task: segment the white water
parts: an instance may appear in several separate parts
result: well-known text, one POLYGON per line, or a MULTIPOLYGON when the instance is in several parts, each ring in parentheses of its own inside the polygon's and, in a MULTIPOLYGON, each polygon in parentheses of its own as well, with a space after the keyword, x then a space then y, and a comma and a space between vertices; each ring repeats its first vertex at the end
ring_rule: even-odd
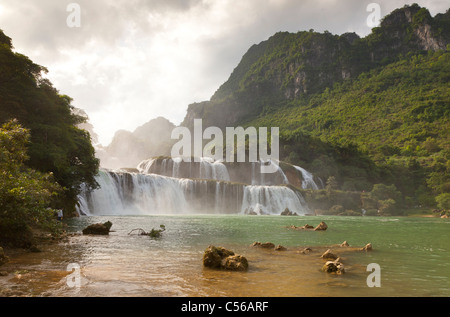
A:
POLYGON ((131 173, 117 173, 101 170, 96 178, 100 188, 89 193, 85 192, 79 196, 80 205, 79 210, 80 214, 93 215, 117 215, 128 214, 132 215, 147 214, 170 213, 180 213, 184 211, 187 204, 183 190, 187 182, 156 175, 147 176, 143 174, 131 173))
POLYGON ((176 178, 152 174, 116 172, 101 170, 96 178, 100 188, 91 192, 83 192, 79 197, 79 205, 78 210, 80 214, 93 215, 131 215, 154 214, 227 213, 243 213, 252 210, 259 214, 279 214, 287 208, 291 211, 300 215, 307 213, 308 209, 300 194, 285 186, 256 186, 228 183, 230 182, 186 179, 176 178))
POLYGON ((305 189, 311 189, 318 190, 319 188, 317 184, 315 182, 312 173, 311 173, 304 169, 298 166, 295 166, 294 164, 295 169, 296 169, 301 172, 302 176, 302 188, 305 189))
MULTIPOLYGON (((226 166, 220 161, 215 161, 210 158, 203 157, 199 159, 198 166, 198 170, 190 171, 190 178, 209 179, 223 181, 230 181, 230 177, 226 166)), ((140 173, 148 174, 152 173, 177 178, 181 178, 180 168, 183 162, 181 158, 163 158, 160 167, 156 167, 157 159, 151 159, 142 161, 137 168, 140 173)), ((188 166, 191 170, 192 165, 188 166)))
POLYGON ((235 172, 233 178, 231 177, 232 171, 238 164, 234 165, 230 165, 221 161, 215 161, 211 158, 206 157, 198 158, 198 162, 185 162, 180 158, 164 158, 160 159, 154 158, 142 161, 137 168, 140 173, 149 174, 155 174, 178 178, 185 178, 206 179, 222 181, 229 181, 245 183, 253 185, 272 185, 289 184, 289 180, 279 165, 279 162, 270 161, 269 163, 275 165, 277 169, 275 173, 261 173, 261 165, 265 163, 260 161, 256 162, 251 162, 251 170, 245 171, 245 169, 236 175, 235 172))
POLYGON ((227 168, 223 163, 219 161, 215 161, 209 158, 200 158, 200 178, 203 179, 210 179, 217 180, 230 181, 229 173, 228 172, 227 168))
MULTIPOLYGON (((261 173, 261 164, 265 164, 264 163, 260 161, 258 162, 252 162, 251 179, 251 185, 268 185, 269 182, 270 184, 270 179, 272 175, 268 173, 261 173)), ((274 164, 277 168, 276 174, 279 175, 282 180, 282 184, 289 184, 289 181, 287 177, 284 172, 279 165, 279 163, 275 163, 274 161, 270 160, 269 162, 270 164, 274 164)))
POLYGON ((287 207, 292 212, 302 215, 308 213, 308 208, 303 198, 300 194, 296 194, 294 191, 287 187, 281 186, 245 186, 244 191, 243 203, 242 204, 241 213, 247 214, 253 212, 260 215, 277 215, 284 211, 287 207))

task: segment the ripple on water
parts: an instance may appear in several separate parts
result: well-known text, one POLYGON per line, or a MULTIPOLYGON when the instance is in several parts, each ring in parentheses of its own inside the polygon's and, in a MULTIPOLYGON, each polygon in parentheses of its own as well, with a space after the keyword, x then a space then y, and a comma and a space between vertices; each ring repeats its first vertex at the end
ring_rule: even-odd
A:
POLYGON ((397 296, 401 294, 405 296, 447 296, 450 288, 450 273, 447 266, 450 261, 450 247, 444 238, 449 236, 446 222, 425 219, 361 217, 286 217, 218 216, 201 216, 109 217, 99 217, 71 219, 68 224, 72 232, 79 233, 87 224, 109 220, 113 223, 113 233, 106 237, 76 235, 70 238, 69 243, 54 246, 46 252, 24 255, 1 268, 29 269, 30 275, 21 275, 21 281, 11 274, 7 277, 0 277, 1 292, 17 290, 20 294, 62 296, 279 296, 397 296), (247 257, 250 265, 248 272, 229 272, 204 269, 201 264, 203 252, 209 244, 221 245, 247 257), (339 276, 324 274, 320 269, 324 262, 319 256, 328 246, 340 255, 347 270, 346 274, 339 276), (81 267, 82 286, 77 292, 66 285, 67 263, 79 263, 81 267), (366 279, 369 273, 365 269, 369 263, 378 263, 381 268, 381 289, 367 288, 366 279), (142 228, 148 231, 164 223, 167 229, 160 239, 128 234, 133 228, 142 228), (326 232, 291 230, 285 227, 291 225, 302 226, 307 223, 314 225, 323 220, 328 224, 329 228, 326 232), (253 241, 270 242, 287 246, 289 251, 279 252, 248 247, 253 241), (374 247, 373 252, 346 251, 336 246, 345 240, 355 249, 371 242, 374 247), (306 246, 310 246, 314 251, 307 255, 296 252, 306 246))

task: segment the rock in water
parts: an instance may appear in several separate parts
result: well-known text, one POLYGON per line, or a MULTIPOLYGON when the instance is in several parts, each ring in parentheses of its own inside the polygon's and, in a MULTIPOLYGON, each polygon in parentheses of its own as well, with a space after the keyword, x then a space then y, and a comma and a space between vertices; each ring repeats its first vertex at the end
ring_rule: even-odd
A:
POLYGON ((362 251, 372 251, 372 244, 370 243, 366 244, 361 250, 362 251))
POLYGON ((328 227, 325 222, 322 221, 314 230, 314 231, 323 230, 327 230, 328 227))
POLYGON ((337 261, 327 261, 322 268, 322 271, 328 273, 342 274, 345 273, 344 265, 341 262, 337 261))
POLYGON ((280 215, 291 216, 298 216, 298 214, 289 210, 287 207, 283 212, 280 213, 280 215))
POLYGON ((312 250, 312 249, 308 247, 304 248, 303 250, 297 251, 298 253, 307 254, 313 251, 312 250))
POLYGON ((226 257, 223 267, 228 270, 239 271, 246 271, 248 268, 248 262, 246 258, 240 255, 233 255, 226 257))
POLYGON ((273 249, 275 248, 275 244, 274 244, 270 242, 260 243, 262 242, 255 242, 250 246, 255 247, 259 247, 269 249, 273 249))
POLYGON ((84 229, 82 230, 83 234, 102 235, 108 235, 112 226, 112 223, 109 221, 106 222, 102 224, 100 223, 90 225, 84 229))
POLYGON ((277 245, 274 250, 277 251, 286 251, 287 249, 287 248, 281 245, 277 245))
POLYGON ((335 260, 339 257, 336 254, 332 253, 333 252, 329 249, 323 253, 321 257, 324 259, 335 260))
POLYGON ((237 271, 244 271, 248 269, 248 262, 246 258, 240 255, 236 255, 233 251, 228 250, 222 247, 217 247, 210 245, 205 251, 203 257, 203 265, 210 268, 223 269, 237 271))

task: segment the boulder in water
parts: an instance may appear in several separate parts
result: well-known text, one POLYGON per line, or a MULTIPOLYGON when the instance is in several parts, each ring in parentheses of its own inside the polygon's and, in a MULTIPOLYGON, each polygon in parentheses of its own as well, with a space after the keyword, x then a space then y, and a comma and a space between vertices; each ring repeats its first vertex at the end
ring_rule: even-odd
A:
POLYGON ((228 250, 222 247, 217 247, 210 245, 205 251, 203 257, 203 266, 211 268, 222 269, 238 271, 244 271, 248 269, 248 262, 246 258, 240 255, 236 255, 233 251, 228 250))
POLYGON ((277 251, 286 251, 287 249, 287 248, 281 245, 277 245, 274 250, 277 251))
POLYGON ((339 247, 349 247, 349 245, 347 241, 345 241, 339 245, 341 246, 339 247))
POLYGON ((243 256, 239 255, 233 255, 226 257, 223 266, 223 268, 227 270, 240 271, 246 271, 248 268, 248 263, 247 259, 243 256))
POLYGON ((361 247, 361 251, 372 251, 372 245, 373 244, 370 243, 366 244, 362 249, 361 247))
POLYGON ((90 225, 84 229, 82 230, 83 234, 100 235, 108 235, 110 231, 112 224, 110 221, 108 221, 104 223, 98 223, 90 225))
POLYGON ((336 260, 337 261, 327 261, 322 268, 322 271, 328 273, 334 273, 339 275, 345 273, 344 265, 341 262, 336 260))
POLYGON ((303 250, 297 251, 299 253, 304 254, 308 254, 313 251, 312 250, 312 249, 308 247, 304 248, 303 250))
POLYGON ((288 216, 298 216, 298 214, 289 210, 289 208, 287 208, 279 215, 288 216))
POLYGON ((273 243, 269 242, 262 243, 260 242, 255 242, 250 246, 255 247, 259 247, 269 249, 274 249, 275 247, 275 245, 273 243))
POLYGON ((314 231, 325 230, 327 230, 328 227, 325 222, 322 221, 315 229, 314 227, 314 231))

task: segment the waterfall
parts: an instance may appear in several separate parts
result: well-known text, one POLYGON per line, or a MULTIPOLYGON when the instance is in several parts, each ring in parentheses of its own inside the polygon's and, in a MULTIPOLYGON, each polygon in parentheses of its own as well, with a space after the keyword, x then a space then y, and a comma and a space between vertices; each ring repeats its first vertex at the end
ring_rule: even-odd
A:
POLYGON ((292 212, 294 212, 301 215, 309 212, 308 208, 302 196, 286 186, 245 186, 244 191, 243 203, 242 204, 241 213, 247 214, 253 212, 262 215, 277 215, 284 211, 287 207, 292 212))
POLYGON ((289 180, 280 166, 278 162, 271 161, 265 163, 260 161, 248 163, 230 162, 215 161, 211 158, 204 157, 198 158, 197 162, 185 162, 180 158, 159 157, 142 161, 137 168, 140 173, 147 174, 156 174, 176 178, 207 179, 221 181, 228 181, 254 185, 285 185, 289 184, 289 180), (261 173, 261 164, 274 164, 277 168, 276 172, 272 173, 261 173))
MULTIPOLYGON (((300 215, 310 212, 301 194, 292 187, 284 186, 290 183, 279 162, 269 162, 277 166, 277 171, 269 174, 261 173, 261 164, 268 164, 263 162, 244 163, 215 161, 210 158, 201 158, 194 162, 184 162, 181 158, 159 157, 142 161, 137 167, 138 173, 101 169, 96 179, 100 186, 98 190, 90 191, 83 190, 79 196, 78 211, 80 215, 165 214, 194 213, 236 213, 279 214, 287 209, 300 215)), ((293 167, 302 174, 302 189, 319 189, 311 173, 298 166, 293 167)), ((299 184, 300 175, 294 176, 290 173, 290 177, 299 177, 292 180, 299 184)))
POLYGON ((314 178, 312 174, 306 170, 298 166, 295 166, 294 164, 295 169, 301 172, 302 176, 302 188, 305 189, 311 189, 318 190, 319 188, 315 181, 314 182, 314 178))
POLYGON ((79 196, 80 205, 79 210, 80 214, 92 215, 139 214, 155 214, 164 212, 173 213, 180 213, 185 211, 186 202, 184 192, 183 182, 163 176, 155 175, 148 176, 143 174, 119 172, 115 172, 104 170, 100 170, 96 179, 101 188, 89 192, 84 190, 79 196))
MULTIPOLYGON (((260 214, 279 214, 287 208, 291 211, 300 214, 305 214, 308 209, 300 194, 285 186, 257 186, 231 182, 202 179, 177 178, 154 174, 131 173, 103 170, 95 177, 101 188, 91 191, 83 191, 79 196, 78 212, 82 215, 127 215, 156 214, 209 213, 231 214, 246 213, 252 210, 260 214)), ((205 173, 218 177, 219 175, 205 169, 205 173)), ((168 161, 166 161, 164 168, 169 168, 168 161)), ((155 163, 146 162, 148 167, 155 163)), ((216 173, 223 170, 217 169, 216 173)), ((144 168, 144 164, 139 167, 144 168)))
POLYGON ((221 181, 230 181, 230 177, 227 168, 222 161, 215 161, 210 158, 199 158, 199 162, 185 162, 180 158, 158 158, 141 161, 137 168, 140 173, 149 174, 157 174, 177 178, 211 179, 221 181))

